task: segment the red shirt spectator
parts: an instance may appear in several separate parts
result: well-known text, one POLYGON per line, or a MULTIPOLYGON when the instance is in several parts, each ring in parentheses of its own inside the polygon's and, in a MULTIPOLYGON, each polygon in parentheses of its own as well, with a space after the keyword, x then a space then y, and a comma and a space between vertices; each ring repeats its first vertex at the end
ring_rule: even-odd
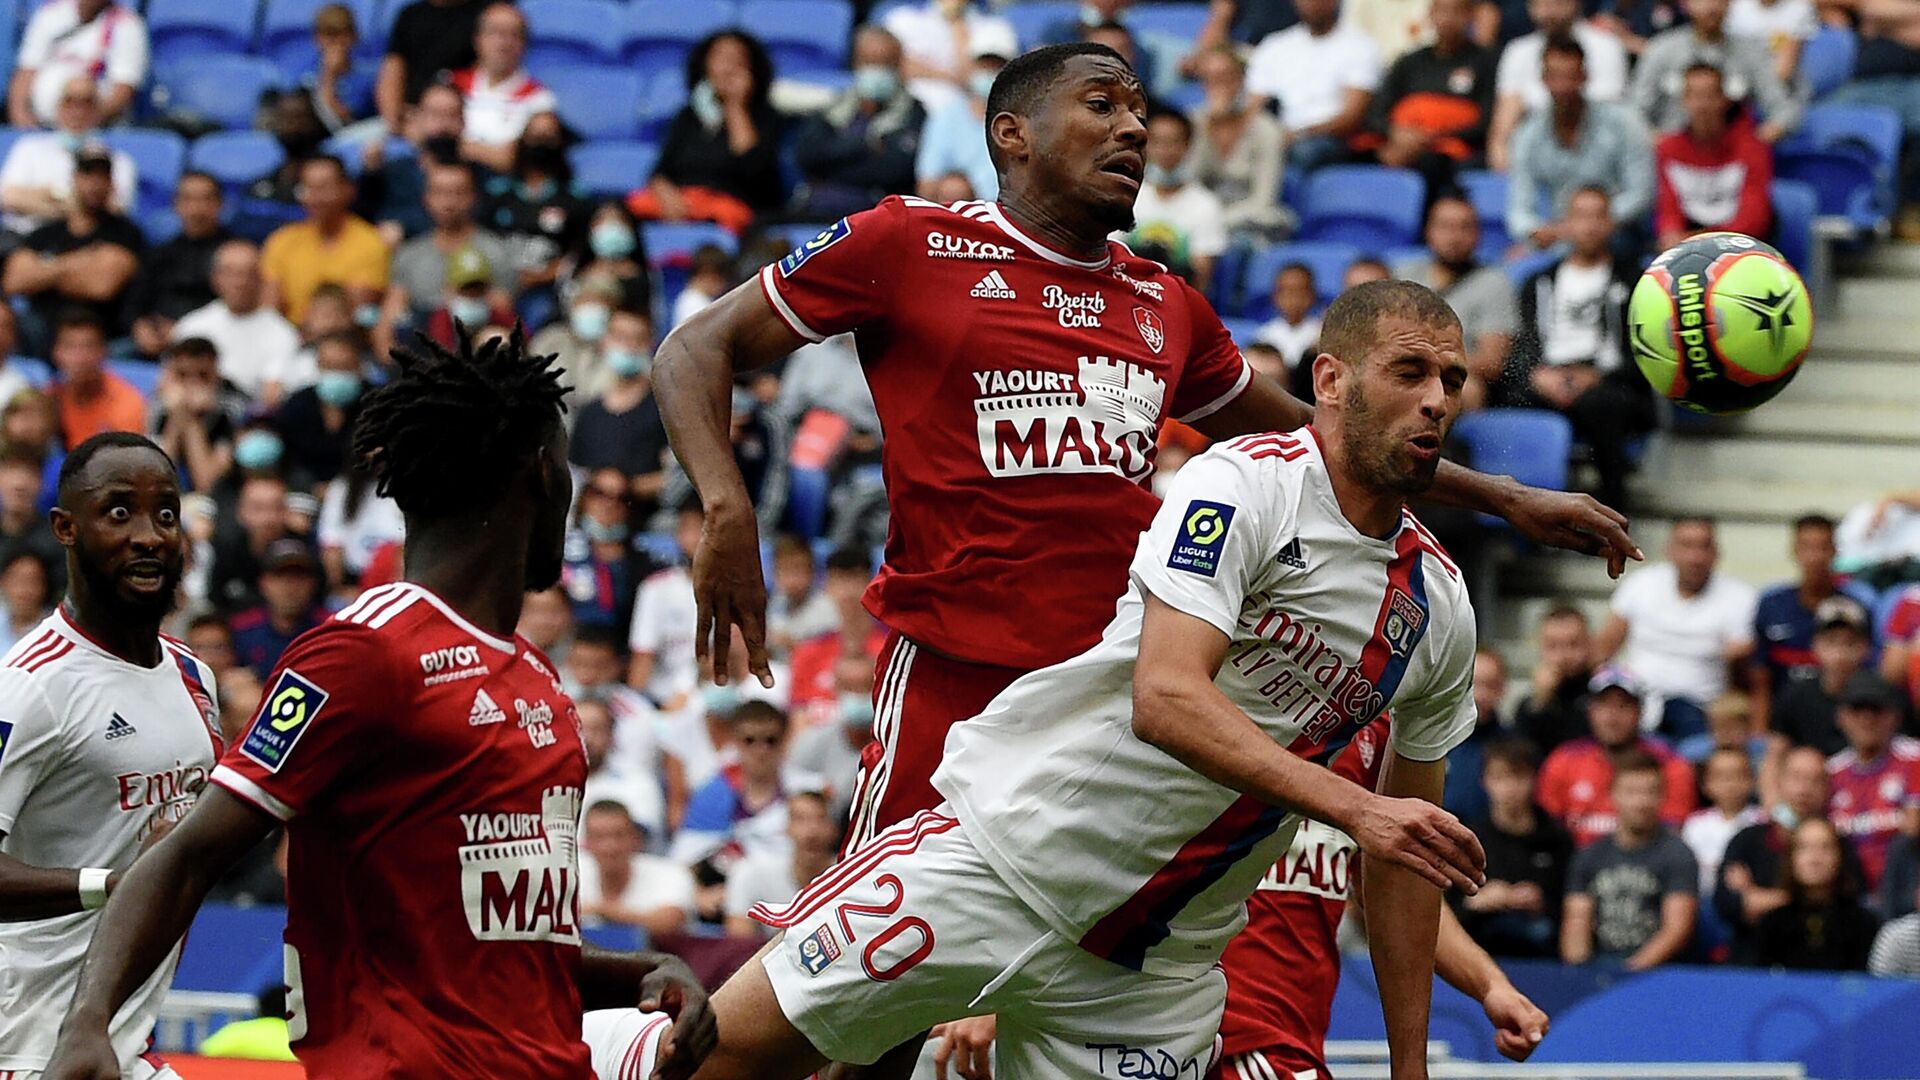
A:
POLYGON ((1769 187, 1772 177, 1771 149, 1756 136, 1748 118, 1728 123, 1729 104, 1720 71, 1702 63, 1686 72, 1682 103, 1688 114, 1688 126, 1658 140, 1655 149, 1657 182, 1655 221, 1660 245, 1665 248, 1694 233, 1712 230, 1732 231, 1764 237, 1772 225, 1769 187))
POLYGON ((1616 757, 1632 748, 1644 751, 1661 764, 1665 790, 1660 815, 1662 823, 1676 829, 1682 826, 1695 805, 1695 786, 1691 767, 1663 743, 1639 734, 1638 727, 1642 704, 1640 687, 1625 670, 1611 666, 1600 669, 1591 680, 1587 709, 1591 737, 1575 740, 1556 748, 1543 763, 1537 783, 1537 804, 1566 828, 1580 848, 1616 830, 1617 819, 1610 791, 1616 757))

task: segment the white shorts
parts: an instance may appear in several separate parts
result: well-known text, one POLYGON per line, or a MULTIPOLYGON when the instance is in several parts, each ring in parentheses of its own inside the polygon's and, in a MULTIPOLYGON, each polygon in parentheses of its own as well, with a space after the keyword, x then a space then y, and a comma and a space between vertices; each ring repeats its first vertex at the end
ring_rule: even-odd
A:
MULTIPOLYGON (((178 1074, 169 1066, 163 1062, 158 1064, 143 1055, 136 1060, 134 1065, 124 1072, 123 1080, 181 1080, 178 1074)), ((44 1073, 39 1071, 0 1069, 0 1080, 40 1080, 44 1073)))
POLYGON ((641 1012, 636 1008, 587 1011, 583 1017, 583 1038, 590 1050, 593 1069, 597 1080, 650 1080, 663 1043, 672 1026, 672 1018, 662 1012, 641 1012))
POLYGON ((785 930, 785 937, 762 958, 783 1014, 818 1050, 832 1060, 862 1065, 938 1023, 987 1012, 998 1014, 995 1074, 1034 1080, 1090 1080, 1120 1076, 1204 1077, 1214 1063, 1227 983, 1218 967, 1195 979, 1176 979, 1128 970, 1089 953, 1048 926, 1004 885, 969 840, 947 806, 899 823, 813 883, 785 908, 756 908, 755 917, 785 930))

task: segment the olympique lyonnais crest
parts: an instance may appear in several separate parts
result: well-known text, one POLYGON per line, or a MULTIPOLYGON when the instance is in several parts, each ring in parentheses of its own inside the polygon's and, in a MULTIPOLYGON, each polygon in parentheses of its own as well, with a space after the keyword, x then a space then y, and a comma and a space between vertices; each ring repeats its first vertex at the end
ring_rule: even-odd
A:
POLYGON ((1163 322, 1157 314, 1137 305, 1133 310, 1134 320, 1143 340, 1156 355, 1162 351, 1165 341, 1163 322))
POLYGON ((1426 618, 1426 613, 1416 601, 1402 589, 1394 588, 1391 594, 1383 635, 1394 654, 1404 656, 1411 652, 1426 618))

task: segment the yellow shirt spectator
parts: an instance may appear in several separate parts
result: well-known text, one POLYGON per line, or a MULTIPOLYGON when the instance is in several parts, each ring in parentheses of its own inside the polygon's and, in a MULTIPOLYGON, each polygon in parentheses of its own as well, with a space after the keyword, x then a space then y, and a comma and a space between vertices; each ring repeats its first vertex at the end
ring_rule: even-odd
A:
POLYGON ((321 284, 340 284, 352 294, 383 291, 388 283, 390 251, 377 230, 365 220, 348 213, 330 241, 312 220, 285 225, 268 236, 262 253, 261 272, 285 316, 296 325, 302 322, 308 301, 321 284))

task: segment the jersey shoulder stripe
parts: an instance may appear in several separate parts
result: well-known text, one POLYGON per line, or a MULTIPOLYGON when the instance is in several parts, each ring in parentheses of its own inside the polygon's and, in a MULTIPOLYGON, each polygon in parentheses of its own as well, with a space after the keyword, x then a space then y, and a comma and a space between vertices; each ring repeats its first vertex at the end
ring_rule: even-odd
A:
POLYGON ((30 673, 42 671, 52 664, 70 654, 74 648, 74 643, 56 632, 49 630, 44 641, 14 659, 7 666, 21 669, 30 673))
POLYGON ((1406 523, 1413 531, 1418 539, 1419 547, 1436 559, 1452 578, 1458 580, 1461 572, 1439 542, 1417 517, 1410 508, 1403 508, 1403 515, 1406 523))
POLYGON ((60 635, 49 627, 23 638, 10 649, 0 661, 0 666, 12 668, 19 667, 27 660, 53 643, 61 640, 60 635))
POLYGON ((391 583, 364 591, 353 601, 334 615, 334 619, 340 621, 354 621, 356 616, 370 606, 389 596, 399 588, 399 583, 391 583))

